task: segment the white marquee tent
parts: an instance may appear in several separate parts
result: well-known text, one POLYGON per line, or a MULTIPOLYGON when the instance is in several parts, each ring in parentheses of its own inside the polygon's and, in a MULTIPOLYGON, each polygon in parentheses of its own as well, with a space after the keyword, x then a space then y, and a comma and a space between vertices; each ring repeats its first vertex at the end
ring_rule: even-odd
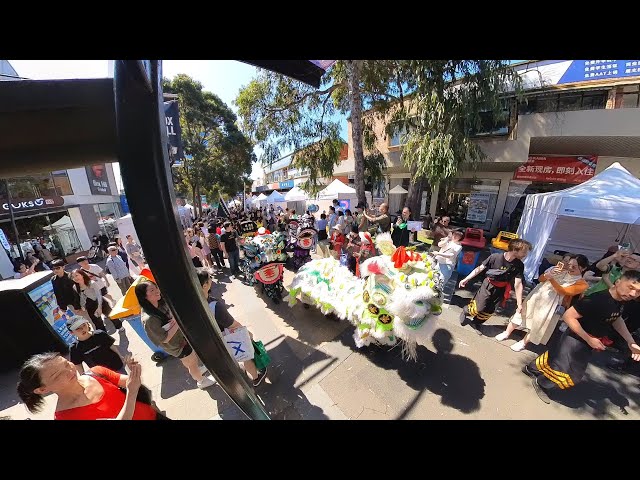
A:
POLYGON ((296 186, 286 193, 284 197, 287 202, 291 202, 304 201, 308 200, 309 198, 306 192, 300 188, 296 186))
POLYGON ((285 202, 285 196, 283 195, 279 192, 275 190, 267 197, 267 202, 268 204, 272 204, 280 202, 285 202))
POLYGON ((640 245, 640 181, 618 163, 614 163, 604 171, 582 184, 563 190, 548 193, 528 195, 518 230, 518 236, 531 242, 534 248, 524 261, 526 278, 531 281, 537 274, 537 269, 545 254, 558 249, 576 254, 585 254, 591 262, 600 259, 609 246, 623 242, 630 242, 636 251, 640 245))
POLYGON ((318 193, 318 199, 321 200, 330 199, 347 198, 351 195, 355 196, 356 192, 354 188, 350 187, 339 180, 335 179, 332 183, 318 193))

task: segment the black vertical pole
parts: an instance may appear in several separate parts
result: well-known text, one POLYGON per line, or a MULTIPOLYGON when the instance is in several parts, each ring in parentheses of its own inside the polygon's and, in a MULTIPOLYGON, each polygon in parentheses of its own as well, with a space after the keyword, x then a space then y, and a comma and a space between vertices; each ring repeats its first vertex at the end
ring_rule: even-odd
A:
POLYGON ((12 197, 9 188, 7 179, 4 179, 5 189, 7 193, 8 207, 10 217, 10 221, 12 226, 15 238, 16 244, 19 254, 21 260, 24 260, 24 255, 21 247, 17 228, 13 211, 12 202, 12 197))
POLYGON ((168 156, 166 128, 162 98, 160 61, 150 61, 145 69, 140 68, 139 60, 117 60, 114 73, 118 153, 123 179, 135 227, 145 252, 145 256, 162 293, 186 338, 199 357, 214 375, 223 389, 242 411, 251 419, 270 419, 248 382, 247 378, 227 350, 218 327, 203 296, 180 229, 168 156))

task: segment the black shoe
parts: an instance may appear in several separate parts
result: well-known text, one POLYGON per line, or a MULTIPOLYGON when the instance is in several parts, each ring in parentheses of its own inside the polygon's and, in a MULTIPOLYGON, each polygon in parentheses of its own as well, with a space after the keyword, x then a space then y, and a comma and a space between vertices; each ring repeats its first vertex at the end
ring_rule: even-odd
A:
POLYGON ((548 395, 544 389, 539 385, 537 378, 532 378, 532 384, 536 393, 538 396, 544 403, 548 404, 552 403, 548 395))
POLYGON ((166 356, 159 352, 155 352, 152 356, 151 358, 153 362, 159 363, 165 360, 166 358, 166 356))
POLYGON ((462 310, 459 317, 460 325, 463 326, 467 324, 468 323, 468 319, 464 310, 462 310))
POLYGON ((258 376, 253 382, 253 386, 256 387, 260 385, 266 376, 267 374, 267 367, 266 367, 262 370, 258 371, 258 376))
POLYGON ((606 365, 609 369, 618 373, 624 373, 626 372, 628 367, 629 367, 628 363, 623 361, 612 361, 606 365))
POLYGON ((479 323, 474 320, 473 320, 469 322, 468 323, 477 334, 481 336, 483 335, 482 331, 480 329, 479 323))
POLYGON ((536 378, 537 377, 536 373, 532 370, 530 369, 528 364, 526 364, 522 367, 521 371, 528 376, 532 378, 536 378))

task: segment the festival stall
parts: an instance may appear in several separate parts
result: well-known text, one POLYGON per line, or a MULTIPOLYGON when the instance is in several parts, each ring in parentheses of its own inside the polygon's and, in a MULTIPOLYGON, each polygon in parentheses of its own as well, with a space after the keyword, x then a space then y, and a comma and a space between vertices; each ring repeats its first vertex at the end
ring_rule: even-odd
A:
POLYGON ((524 261, 526 278, 530 281, 537 276, 537 270, 544 256, 556 250, 561 250, 576 254, 585 254, 591 262, 600 259, 610 245, 630 242, 633 250, 637 250, 640 245, 640 181, 618 163, 614 163, 604 171, 583 183, 567 189, 554 192, 528 195, 517 233, 519 237, 527 240, 533 244, 533 249, 524 261))

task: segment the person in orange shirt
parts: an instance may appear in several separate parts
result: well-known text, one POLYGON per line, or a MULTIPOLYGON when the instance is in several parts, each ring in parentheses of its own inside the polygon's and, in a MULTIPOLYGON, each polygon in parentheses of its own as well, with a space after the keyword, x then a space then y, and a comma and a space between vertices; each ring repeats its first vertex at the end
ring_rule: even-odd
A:
POLYGON ((530 292, 525 301, 520 315, 516 314, 512 317, 505 331, 494 338, 498 341, 505 341, 517 327, 530 330, 523 339, 511 346, 512 350, 518 352, 524 350, 528 342, 546 345, 556 327, 559 317, 555 313, 559 304, 567 310, 570 306, 572 298, 588 289, 588 284, 582 277, 589 267, 589 260, 583 255, 571 256, 567 264, 562 263, 549 269, 539 277, 540 283, 530 292))

